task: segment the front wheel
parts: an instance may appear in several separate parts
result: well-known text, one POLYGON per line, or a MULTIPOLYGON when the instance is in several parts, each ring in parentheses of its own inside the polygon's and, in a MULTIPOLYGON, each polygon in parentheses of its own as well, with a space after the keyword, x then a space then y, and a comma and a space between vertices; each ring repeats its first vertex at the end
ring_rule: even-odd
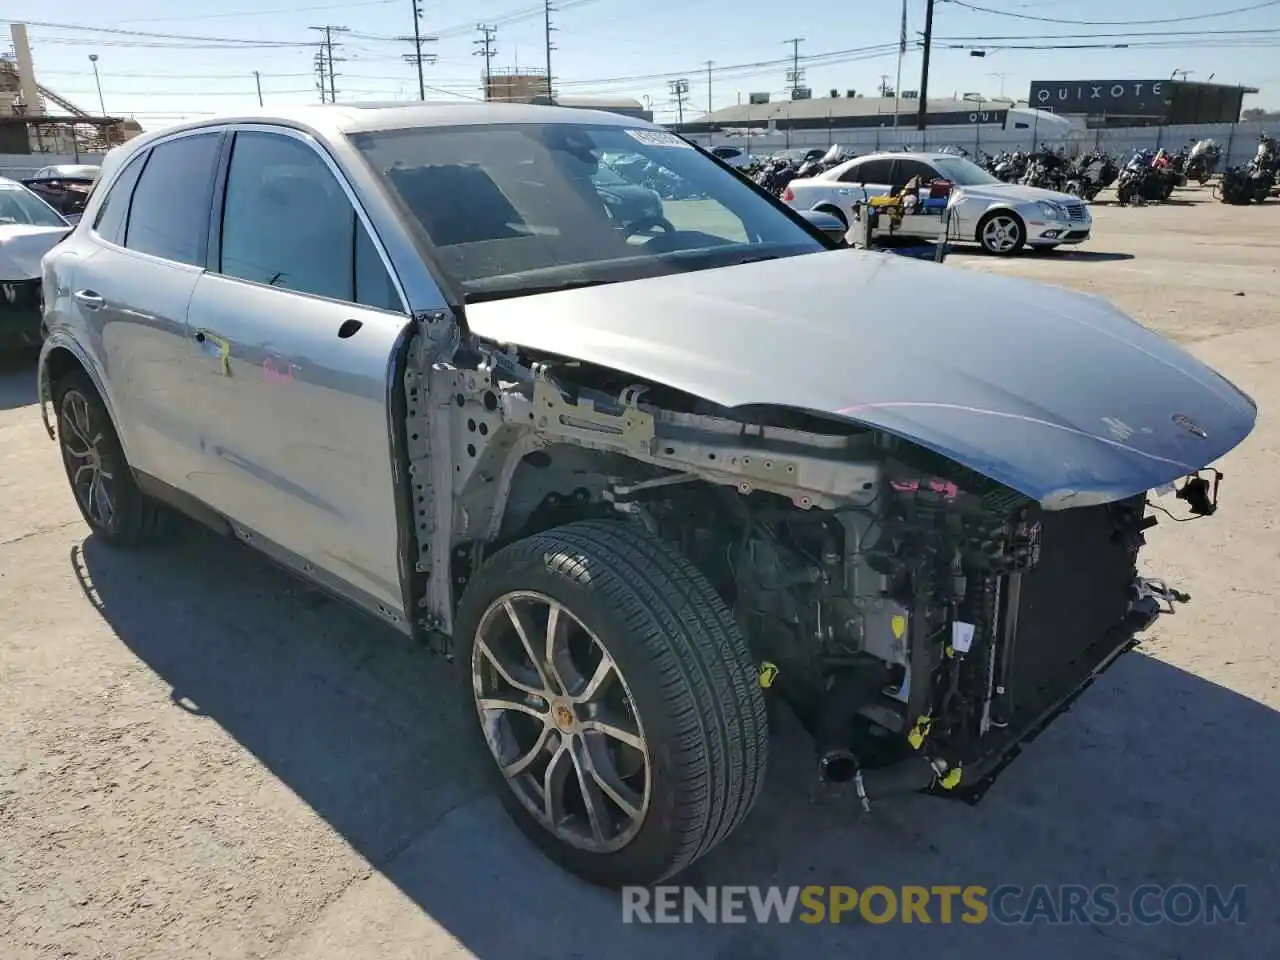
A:
POLYGON ((589 521, 558 527, 505 547, 486 562, 465 589, 455 627, 456 659, 466 683, 467 710, 501 801, 521 829, 552 861, 589 882, 611 887, 654 884, 682 870, 722 841, 745 817, 760 791, 767 759, 767 725, 764 702, 748 647, 723 601, 695 566, 664 542, 625 522, 589 521))
POLYGON ((1025 226, 1021 218, 1011 211, 1000 210, 989 213, 979 222, 976 238, 985 251, 991 254, 1001 256, 1011 256, 1016 254, 1023 248, 1026 238, 1025 226))

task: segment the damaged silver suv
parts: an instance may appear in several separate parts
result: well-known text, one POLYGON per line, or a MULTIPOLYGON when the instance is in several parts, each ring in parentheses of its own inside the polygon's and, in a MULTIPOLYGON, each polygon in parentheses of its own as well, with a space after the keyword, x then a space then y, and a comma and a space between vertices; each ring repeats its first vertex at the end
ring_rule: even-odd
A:
POLYGON ((556 862, 597 884, 654 883, 692 864, 740 825, 760 791, 768 750, 768 698, 783 697, 816 738, 816 774, 865 804, 903 790, 977 799, 1001 766, 1182 594, 1136 571, 1155 491, 1172 487, 1171 509, 1212 514, 1220 475, 1204 468, 1246 438, 1257 418, 1253 402, 1217 374, 1096 298, 884 254, 838 249, 813 225, 678 136, 615 114, 529 105, 402 105, 322 108, 203 121, 139 137, 110 154, 81 223, 43 262, 47 338, 39 365, 41 408, 86 522, 103 541, 133 548, 161 535, 177 512, 203 520, 431 647, 463 683, 477 752, 515 821, 556 862))

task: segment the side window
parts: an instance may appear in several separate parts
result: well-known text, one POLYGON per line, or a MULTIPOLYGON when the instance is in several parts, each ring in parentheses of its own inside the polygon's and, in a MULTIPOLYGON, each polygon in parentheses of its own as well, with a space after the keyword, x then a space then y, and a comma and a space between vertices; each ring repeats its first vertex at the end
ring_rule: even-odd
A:
POLYGON ((124 244, 128 248, 180 263, 203 266, 207 241, 209 205, 221 134, 209 133, 189 136, 155 145, 137 183, 129 213, 124 244))
POLYGON ((842 178, 844 182, 889 185, 890 181, 892 160, 886 159, 878 159, 876 160, 869 160, 857 165, 842 178))
POLYGON ((938 178, 938 174, 933 168, 919 161, 908 159, 900 159, 894 174, 894 186, 905 186, 913 177, 918 176, 925 182, 938 178))
POLYGON ((130 161, 116 179, 98 212, 93 224, 93 231, 103 239, 114 244, 123 245, 126 219, 135 186, 146 162, 145 152, 130 161))
POLYGON ((303 293, 397 311, 403 308, 372 242, 336 178, 313 148, 293 137, 261 132, 237 133, 229 166, 223 214, 220 271, 225 275, 303 293))

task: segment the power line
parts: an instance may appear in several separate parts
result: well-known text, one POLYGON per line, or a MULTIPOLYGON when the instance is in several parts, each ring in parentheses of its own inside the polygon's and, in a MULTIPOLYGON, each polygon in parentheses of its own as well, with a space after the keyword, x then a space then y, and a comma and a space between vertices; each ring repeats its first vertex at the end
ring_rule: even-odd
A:
POLYGON ((135 23, 182 22, 230 18, 236 18, 304 12, 390 5, 396 0, 357 0, 357 2, 334 3, 282 8, 246 10, 184 16, 135 18, 116 21, 123 24, 135 23))
POLYGON ((1244 13, 1272 7, 1280 6, 1280 0, 1267 0, 1247 6, 1201 14, 1143 20, 1111 21, 1099 21, 1055 18, 1024 14, 983 7, 960 0, 943 0, 973 11, 1023 20, 1048 23, 1085 26, 1107 26, 1148 25, 1197 21, 1244 13))
POLYGON ((16 20, 0 18, 0 23, 24 23, 28 26, 88 33, 194 42, 236 44, 248 46, 290 46, 294 47, 309 46, 304 42, 264 41, 251 39, 159 33, 116 28, 96 27, 31 20, 16 20))
POLYGON ((497 27, 493 25, 477 24, 476 30, 482 34, 482 38, 472 41, 481 48, 473 51, 473 55, 484 56, 484 96, 486 100, 490 99, 492 86, 491 77, 491 62, 497 51, 495 45, 497 27))

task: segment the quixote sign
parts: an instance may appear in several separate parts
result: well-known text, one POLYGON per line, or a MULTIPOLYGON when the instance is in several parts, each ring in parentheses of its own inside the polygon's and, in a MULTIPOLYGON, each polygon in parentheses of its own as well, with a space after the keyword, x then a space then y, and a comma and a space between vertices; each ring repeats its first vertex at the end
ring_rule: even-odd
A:
POLYGON ((1093 80, 1089 81, 1032 81, 1028 99, 1030 106, 1062 113, 1095 115, 1116 114, 1143 116, 1162 116, 1167 113, 1170 94, 1170 80, 1093 80))

